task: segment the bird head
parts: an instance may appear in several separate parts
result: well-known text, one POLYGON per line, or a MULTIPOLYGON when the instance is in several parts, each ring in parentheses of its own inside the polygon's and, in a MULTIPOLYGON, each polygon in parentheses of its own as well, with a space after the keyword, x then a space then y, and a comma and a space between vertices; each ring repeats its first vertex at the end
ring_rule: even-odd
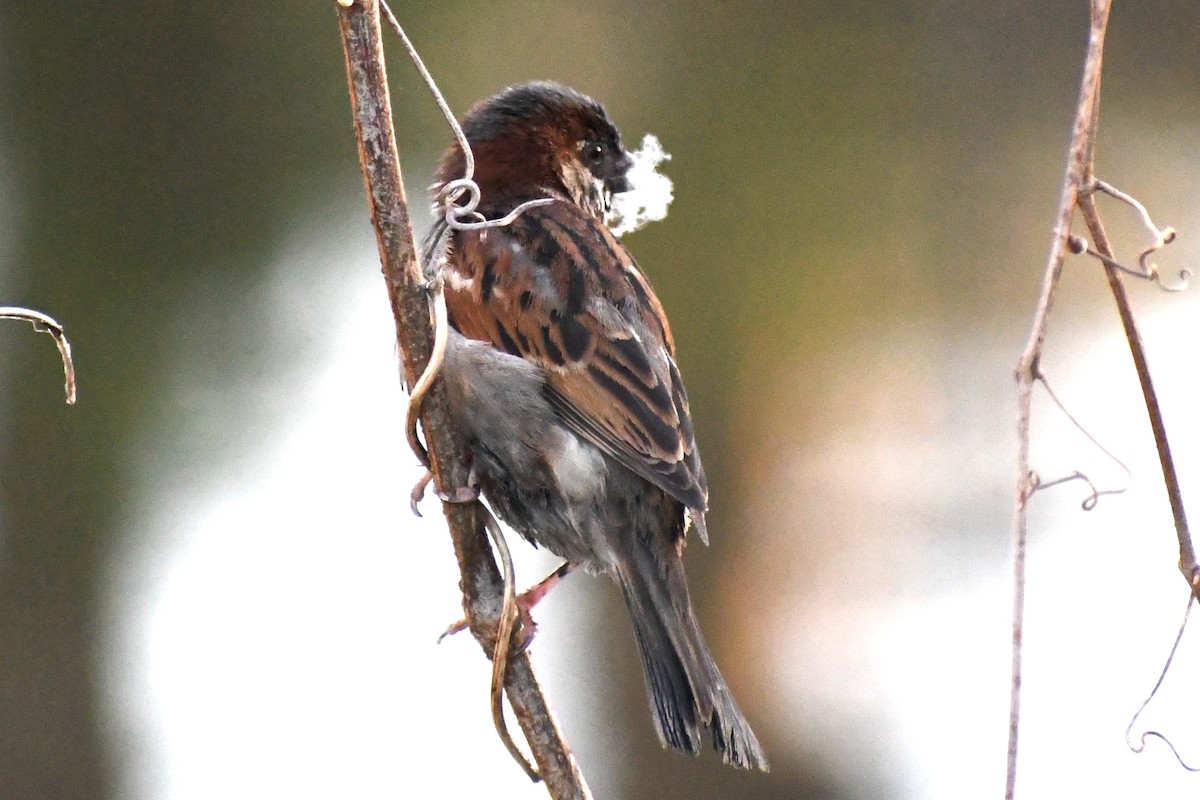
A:
MULTIPOLYGON (((475 157, 475 180, 480 187, 483 206, 510 204, 545 196, 564 196, 600 220, 611 209, 613 195, 631 190, 628 174, 633 163, 619 132, 600 103, 565 86, 550 82, 536 82, 513 86, 475 105, 464 118, 463 129, 475 157)), ((457 142, 444 154, 434 186, 435 193, 447 182, 463 176, 464 158, 457 142)))

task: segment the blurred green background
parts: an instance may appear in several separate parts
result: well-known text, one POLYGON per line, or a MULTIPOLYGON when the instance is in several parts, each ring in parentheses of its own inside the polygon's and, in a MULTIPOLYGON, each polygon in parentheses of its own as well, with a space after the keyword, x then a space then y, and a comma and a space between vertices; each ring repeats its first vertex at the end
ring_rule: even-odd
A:
MULTIPOLYGON (((455 110, 523 79, 555 78, 603 100, 631 144, 649 130, 665 143, 676 196, 668 219, 630 237, 629 245, 657 287, 674 326, 712 488, 711 549, 691 548, 687 563, 705 630, 775 766, 768 776, 750 776, 660 752, 644 707, 640 676, 617 593, 582 576, 562 591, 576 623, 547 624, 534 652, 567 651, 547 681, 598 797, 927 797, 1000 790, 1007 653, 1005 577, 1012 490, 1012 370, 1024 338, 1049 242, 1087 31, 1086 3, 788 2, 658 4, 589 2, 450 2, 393 6, 455 110), (920 646, 907 639, 873 652, 904 608, 922 618, 923 598, 954 598, 991 585, 981 616, 920 646), (987 634, 987 676, 962 663, 957 698, 887 684, 889 653, 903 651, 931 670, 960 658, 963 630, 987 634), (921 749, 898 721, 987 696, 975 730, 940 731, 973 756, 921 749), (959 767, 971 774, 958 782, 937 781, 959 767)), ((61 371, 51 342, 18 322, 0 325, 0 796, 13 798, 216 797, 179 776, 201 775, 225 797, 299 796, 292 777, 317 768, 294 754, 184 766, 189 748, 170 744, 190 719, 162 712, 172 659, 137 620, 189 556, 189 520, 262 477, 261 449, 311 398, 306 376, 338 359, 332 336, 380 352, 378 380, 395 383, 386 325, 364 325, 344 286, 379 284, 374 319, 387 319, 361 188, 333 4, 128 3, 0 4, 0 303, 34 306, 62 320, 76 348, 81 399, 74 409, 61 404, 61 371)), ((1200 8, 1191 2, 1118 3, 1111 22, 1102 108, 1101 175, 1138 196, 1183 235, 1163 267, 1195 262, 1200 194, 1200 8)), ((384 670, 376 692, 407 692, 479 696, 443 724, 477 730, 469 748, 430 736, 419 749, 347 750, 346 763, 380 782, 312 796, 401 796, 418 778, 436 785, 480 748, 496 752, 479 684, 392 687, 384 670)), ((1096 265, 1073 259, 1054 321, 1047 370, 1067 373, 1088 362, 1128 392, 1128 359, 1088 360, 1087 347, 1112 334, 1116 324, 1096 265)), ((426 221, 424 190, 449 133, 394 38, 389 36, 393 105, 413 216, 426 221)), ((407 550, 410 456, 393 428, 380 445, 393 520, 375 525, 391 544, 363 558, 397 584, 429 569, 407 550)), ((270 655, 277 620, 305 637, 305 616, 268 592, 276 617, 242 645, 213 644, 232 676, 273 682, 253 661, 270 655)), ((430 650, 431 622, 410 635, 404 595, 363 636, 421 644, 400 661, 482 660, 471 647, 430 650)), ((289 699, 288 727, 331 735, 305 708, 331 705, 356 668, 348 654, 346 668, 289 699)), ((283 507, 320 495, 351 519, 369 478, 350 475, 335 490, 321 480, 271 495, 283 507)), ((281 529, 261 561, 287 573, 291 531, 282 512, 263 516, 253 530, 281 529)), ((445 597, 431 615, 448 623, 457 610, 448 547, 433 527, 445 597)), ((1099 427, 1145 424, 1108 418, 1091 403, 1114 389, 1082 384, 1072 407, 1099 427)), ((1065 471, 1103 462, 1080 438, 1045 454, 1065 471)), ((539 797, 500 753, 492 785, 501 796, 539 797)), ((1126 258, 1142 247, 1142 233, 1120 208, 1109 209, 1110 227, 1126 258)), ((1143 436, 1125 454, 1153 502, 1161 499, 1143 436)), ((1136 288, 1140 309, 1195 309, 1195 299, 1136 288)), ((1153 580, 1174 587, 1169 530, 1160 524, 1145 538, 1164 541, 1153 580)), ((357 408, 339 406, 314 436, 338 440, 357 408)), ((220 706, 223 690, 201 669, 189 691, 220 706)), ((335 553, 346 531, 336 524, 304 533, 335 553)), ((199 581, 195 620, 226 587, 199 581)), ((309 465, 301 454, 296 469, 355 471, 340 457, 309 465)), ((213 563, 247 558, 232 535, 213 563)), ((1078 498, 1062 494, 1043 505, 1074 515, 1078 498)), ((1194 350, 1167 364, 1166 371, 1194 371, 1194 350)), ((235 704, 221 713, 229 732, 244 726, 235 704)), ((395 725, 422 731, 417 714, 395 725)), ((1170 339, 1195 345, 1195 329, 1170 339)), ((262 613, 243 601, 233 615, 262 613)))

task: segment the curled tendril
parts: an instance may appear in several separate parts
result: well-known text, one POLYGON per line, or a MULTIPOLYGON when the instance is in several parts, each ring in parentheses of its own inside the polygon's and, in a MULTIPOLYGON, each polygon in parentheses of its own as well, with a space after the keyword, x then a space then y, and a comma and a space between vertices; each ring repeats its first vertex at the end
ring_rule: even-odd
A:
POLYGON ((1157 251, 1174 241, 1177 236, 1175 228, 1169 227, 1155 231, 1155 241, 1139 254, 1139 264, 1148 271, 1157 271, 1157 265, 1147 262, 1148 257, 1157 251))
POLYGON ((1146 263, 1145 258, 1157 248, 1153 248, 1143 252, 1139 260, 1142 269, 1136 269, 1128 267, 1086 245, 1083 252, 1101 261, 1104 265, 1140 279, 1152 281, 1164 292, 1173 293, 1182 292, 1189 288, 1192 274, 1191 269, 1181 268, 1179 272, 1179 283, 1172 286, 1165 284, 1162 279, 1156 263, 1146 263))
POLYGON ((1072 252, 1077 253, 1086 252, 1099 260, 1107 266, 1139 278, 1154 281, 1164 292, 1177 293, 1189 288, 1192 271, 1182 267, 1179 272, 1179 283, 1173 286, 1163 283, 1158 265, 1149 260, 1152 255, 1177 239, 1177 231, 1171 226, 1160 228, 1154 222, 1145 206, 1135 198, 1103 181, 1097 180, 1091 186, 1090 191, 1099 191, 1128 205, 1135 210, 1144 227, 1148 230, 1154 241, 1137 256, 1140 269, 1132 269, 1090 248, 1082 237, 1071 236, 1068 243, 1072 252))
MULTIPOLYGON (((446 211, 456 210, 460 212, 455 216, 463 216, 474 213, 481 199, 481 190, 472 177, 468 176, 449 181, 443 185, 439 193, 438 203, 445 206, 453 206, 446 211), (465 191, 468 195, 467 201, 459 206, 456 202, 465 191)), ((451 220, 451 215, 447 213, 447 221, 451 220)))
POLYGON ((527 201, 517 206, 506 215, 497 219, 489 220, 476 211, 481 198, 481 191, 477 183, 470 177, 464 177, 447 182, 440 191, 438 201, 444 208, 446 222, 449 227, 456 230, 476 230, 509 225, 526 210, 554 202, 553 198, 543 198, 527 201), (463 205, 455 202, 464 192, 469 196, 463 205), (475 221, 465 221, 474 216, 475 221))
MULTIPOLYGON (((1035 473, 1031 473, 1029 495, 1040 490, 1078 480, 1083 481, 1091 489, 1091 493, 1082 501, 1081 508, 1085 511, 1091 511, 1096 507, 1101 497, 1106 496, 1123 494, 1127 487, 1112 489, 1098 489, 1088 476, 1077 469, 1072 474, 1045 482, 1035 473)), ((1131 472, 1126 465, 1094 437, 1066 407, 1054 391, 1043 374, 1038 369, 1035 373, 1035 380, 1041 383, 1050 398, 1071 423, 1096 447, 1125 472, 1127 479, 1131 479, 1131 472)))
POLYGON ((1032 476, 1030 493, 1046 489, 1073 481, 1079 480, 1087 484, 1091 492, 1081 503, 1082 510, 1089 511, 1094 509, 1102 496, 1123 494, 1126 488, 1099 490, 1087 475, 1078 470, 1069 475, 1043 482, 1035 472, 1032 476))
POLYGON ((1159 228, 1153 221, 1148 211, 1144 205, 1131 195, 1101 180, 1094 180, 1093 189, 1099 191, 1127 204, 1135 210, 1143 224, 1159 242, 1157 248, 1174 240, 1175 232, 1171 227, 1159 228))
POLYGON ((527 209, 553 202, 551 197, 529 201, 518 206, 505 216, 495 220, 488 220, 476 212, 482 194, 473 177, 475 163, 472 149, 462 129, 416 49, 386 2, 381 2, 380 6, 388 22, 402 42, 411 60, 426 84, 453 133, 464 156, 464 176, 447 183, 440 193, 439 202, 444 206, 446 223, 452 228, 458 230, 476 230, 509 225, 527 209), (464 191, 470 195, 467 203, 461 206, 455 203, 464 191), (476 217, 476 221, 465 221, 471 217, 476 217))
POLYGON ((1149 704, 1156 696, 1174 660, 1190 617, 1193 597, 1189 592, 1187 606, 1181 625, 1155 685, 1129 721, 1125 734, 1126 744, 1132 752, 1139 754, 1145 751, 1148 738, 1156 738, 1165 743, 1182 768, 1190 772, 1200 772, 1200 767, 1191 766, 1186 762, 1170 739, 1160 731, 1150 730, 1142 732, 1135 743, 1132 738, 1132 731, 1138 720, 1149 704))
POLYGON ((1193 274, 1191 270, 1187 268, 1181 268, 1178 273, 1179 283, 1174 286, 1168 286, 1162 283, 1161 278, 1157 283, 1163 291, 1174 293, 1185 291, 1190 287, 1190 281, 1193 274))
MULTIPOLYGON (((554 202, 551 198, 531 200, 519 205, 502 218, 489 221, 476 211, 481 199, 481 189, 473 179, 474 157, 465 135, 413 44, 386 3, 381 3, 381 8, 390 25, 401 40, 412 62, 424 80, 452 131, 464 155, 464 176, 446 183, 439 192, 438 202, 443 208, 447 228, 458 230, 475 230, 509 225, 522 213, 530 208, 554 202), (468 197, 463 205, 456 202, 465 192, 468 197)), ((433 260, 441 241, 440 235, 427 255, 424 270, 429 290, 434 331, 434 343, 429 362, 413 387, 407 412, 406 431, 409 444, 424 466, 429 467, 429 457, 417 434, 417 420, 423 399, 435 379, 443 361, 448 337, 446 311, 442 280, 433 260)))

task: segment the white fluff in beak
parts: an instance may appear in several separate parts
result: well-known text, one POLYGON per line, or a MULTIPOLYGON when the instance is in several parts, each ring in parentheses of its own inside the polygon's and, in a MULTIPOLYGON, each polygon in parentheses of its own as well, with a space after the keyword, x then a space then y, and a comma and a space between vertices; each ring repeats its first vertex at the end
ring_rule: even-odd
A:
POLYGON ((614 195, 611 208, 605 221, 612 232, 619 237, 639 229, 648 223, 665 219, 669 205, 673 199, 673 185, 670 179, 657 171, 659 164, 672 158, 663 149, 657 137, 647 133, 638 149, 629 153, 633 163, 627 175, 632 187, 630 191, 614 195))

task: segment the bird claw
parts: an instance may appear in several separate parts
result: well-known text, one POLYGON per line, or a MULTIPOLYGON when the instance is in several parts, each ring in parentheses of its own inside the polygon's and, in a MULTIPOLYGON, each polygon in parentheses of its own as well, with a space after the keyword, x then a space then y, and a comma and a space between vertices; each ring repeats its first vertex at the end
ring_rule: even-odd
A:
MULTIPOLYGON (((516 597, 517 617, 517 624, 514 628, 512 653, 522 653, 532 642, 537 630, 537 625, 532 616, 532 608, 543 599, 555 585, 571 572, 574 567, 570 562, 564 562, 545 578, 516 597)), ((464 618, 450 625, 438 638, 437 643, 468 628, 468 621, 464 618)))
MULTIPOLYGON (((477 479, 473 467, 468 475, 467 486, 458 488, 449 493, 443 492, 435 487, 435 495, 444 502, 457 504, 474 502, 480 499, 480 492, 477 479)), ((419 510, 419 503, 423 498, 427 488, 434 478, 432 471, 427 471, 414 486, 410 495, 410 507, 413 513, 419 517, 423 516, 419 510)))
POLYGON ((432 471, 428 471, 417 481, 412 490, 410 496, 410 508, 413 514, 418 517, 423 517, 418 507, 419 503, 423 498, 427 487, 434 477, 432 471))
POLYGON ((478 501, 480 497, 480 490, 476 487, 470 485, 458 488, 447 494, 439 490, 435 492, 439 499, 446 503, 460 504, 478 501))
POLYGON ((447 627, 438 637, 437 642, 439 644, 448 637, 456 634, 467 628, 468 624, 465 617, 447 627))
MULTIPOLYGON (((525 651, 532 642, 538 626, 531 615, 532 603, 525 603, 523 595, 517 598, 517 620, 514 626, 510 648, 510 653, 517 654, 525 651)), ((467 619, 463 618, 451 624, 439 636, 436 643, 440 644, 445 639, 468 629, 469 625, 467 619)), ((495 639, 495 633, 491 632, 486 638, 495 639)), ((494 652, 494 647, 489 647, 489 652, 494 652)))

